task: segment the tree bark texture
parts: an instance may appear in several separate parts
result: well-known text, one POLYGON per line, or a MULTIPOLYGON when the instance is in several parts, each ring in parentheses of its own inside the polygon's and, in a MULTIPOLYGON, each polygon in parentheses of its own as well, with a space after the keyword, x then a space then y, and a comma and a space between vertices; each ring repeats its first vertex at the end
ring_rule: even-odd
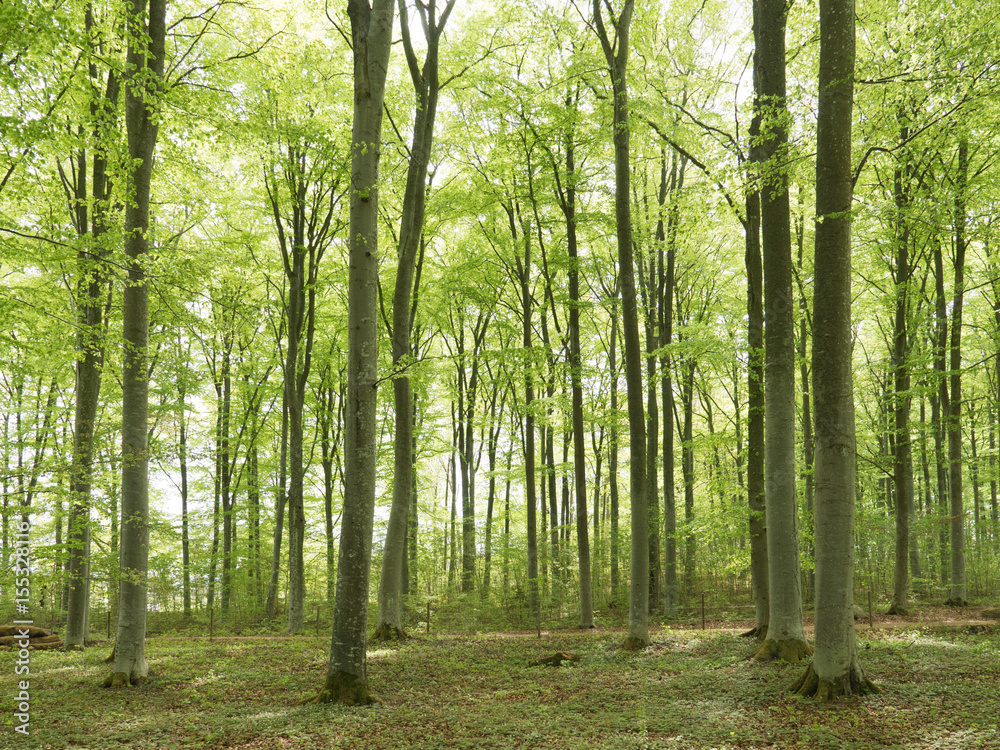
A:
POLYGON ((348 13, 351 20, 354 61, 354 108, 350 197, 348 324, 348 380, 345 437, 345 493, 331 649, 325 686, 316 699, 321 702, 370 703, 373 699, 367 685, 366 657, 367 619, 377 456, 377 365, 378 361, 377 302, 378 163, 381 150, 381 131, 385 81, 392 39, 394 0, 375 0, 372 7, 367 0, 348 0, 348 13))
POLYGON ((427 178, 439 92, 438 51, 440 37, 455 0, 449 0, 438 20, 435 0, 430 0, 421 16, 427 41, 423 68, 419 66, 410 37, 405 0, 398 0, 405 54, 415 94, 414 126, 403 202, 397 253, 397 269, 392 308, 392 347, 393 367, 401 371, 393 381, 395 419, 393 496, 384 548, 378 598, 377 637, 398 637, 403 635, 400 607, 409 513, 414 489, 412 478, 414 467, 414 413, 411 381, 405 370, 412 355, 411 334, 415 310, 412 300, 415 295, 414 280, 423 226, 427 191, 427 178))
POLYGON ((854 519, 856 456, 853 387, 851 308, 851 209, 853 190, 851 163, 851 137, 854 71, 854 0, 821 0, 818 138, 817 146, 814 317, 823 324, 815 327, 813 349, 813 388, 816 432, 815 479, 816 563, 816 649, 812 663, 792 689, 825 701, 843 695, 871 692, 875 688, 863 673, 858 657, 853 615, 854 519))
POLYGON ((625 0, 620 14, 613 27, 615 40, 611 41, 604 23, 602 5, 596 0, 593 6, 595 22, 611 79, 614 102, 615 206, 620 281, 630 443, 629 458, 631 517, 631 561, 629 623, 625 645, 632 648, 644 648, 650 644, 648 624, 648 514, 646 506, 646 446, 641 343, 639 338, 637 292, 633 258, 630 195, 630 186, 627 68, 629 49, 629 32, 634 6, 633 0, 625 0))
POLYGON ((755 100, 761 111, 762 186, 760 191, 764 293, 765 371, 765 431, 764 454, 765 467, 769 613, 767 638, 756 657, 797 661, 811 652, 803 628, 796 494, 795 332, 787 153, 789 115, 786 104, 785 65, 785 35, 787 4, 782 0, 757 0, 754 4, 754 64, 755 100))
POLYGON ((148 281, 146 269, 149 249, 149 215, 152 160, 158 133, 158 117, 165 52, 166 0, 131 0, 127 13, 129 70, 125 80, 125 118, 129 154, 132 164, 129 174, 129 197, 125 212, 125 249, 128 261, 128 278, 123 297, 123 380, 121 547, 119 585, 119 606, 113 671, 104 684, 111 687, 122 687, 144 680, 149 672, 144 653, 146 625, 148 554, 148 281))

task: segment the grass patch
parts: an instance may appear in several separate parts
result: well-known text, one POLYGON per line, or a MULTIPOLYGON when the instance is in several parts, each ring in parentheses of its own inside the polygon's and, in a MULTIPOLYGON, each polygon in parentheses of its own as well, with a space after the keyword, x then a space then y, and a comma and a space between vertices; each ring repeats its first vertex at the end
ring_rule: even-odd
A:
MULTIPOLYGON (((554 631, 546 634, 434 635, 369 652, 370 687, 386 704, 370 708, 294 705, 322 686, 329 646, 328 637, 264 638, 217 640, 149 639, 146 652, 154 678, 141 687, 113 692, 96 687, 109 668, 101 662, 109 649, 95 648, 82 653, 35 652, 31 657, 31 736, 14 735, 11 706, 0 715, 0 746, 35 748, 335 748, 608 748, 901 748, 1000 748, 1000 635, 923 628, 864 631, 858 635, 864 668, 884 692, 879 696, 821 705, 792 696, 787 689, 805 666, 750 662, 755 645, 730 633, 664 627, 653 631, 653 647, 638 653, 621 650, 621 631, 554 631), (528 666, 529 661, 556 651, 572 651, 583 658, 556 669, 528 666)), ((0 694, 15 696, 13 657, 0 675, 0 694)))

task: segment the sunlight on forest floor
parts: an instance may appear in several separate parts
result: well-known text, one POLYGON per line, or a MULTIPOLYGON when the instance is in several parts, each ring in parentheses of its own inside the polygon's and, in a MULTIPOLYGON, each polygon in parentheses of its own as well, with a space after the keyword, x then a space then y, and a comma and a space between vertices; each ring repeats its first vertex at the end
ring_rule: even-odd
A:
MULTIPOLYGON (((982 633, 940 619, 880 622, 858 626, 862 666, 884 692, 880 696, 821 705, 788 694, 802 665, 752 663, 753 644, 736 636, 734 627, 705 630, 676 626, 653 629, 653 647, 638 653, 620 650, 621 631, 552 630, 542 633, 442 634, 415 638, 395 648, 369 653, 370 686, 386 705, 363 709, 322 706, 296 707, 293 703, 322 684, 329 646, 327 637, 195 640, 149 639, 146 652, 154 678, 142 687, 118 692, 98 689, 108 648, 98 646, 82 653, 34 652, 31 656, 31 736, 13 735, 11 712, 0 714, 2 747, 49 748, 303 748, 551 748, 562 749, 717 748, 726 750, 761 748, 935 748, 968 750, 1000 748, 1000 626, 978 626, 982 633), (556 669, 527 666, 529 661, 557 650, 582 654, 581 662, 556 669)), ((0 692, 9 696, 15 685, 12 668, 0 676, 0 692)))

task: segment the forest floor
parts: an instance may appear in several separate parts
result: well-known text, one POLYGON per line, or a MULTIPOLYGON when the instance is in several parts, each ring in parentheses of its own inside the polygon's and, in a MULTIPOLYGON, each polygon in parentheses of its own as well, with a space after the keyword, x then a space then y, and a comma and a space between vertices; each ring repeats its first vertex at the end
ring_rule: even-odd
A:
POLYGON ((153 678, 141 687, 115 691, 97 687, 110 668, 102 662, 109 650, 98 646, 81 653, 33 652, 30 658, 30 736, 14 733, 15 656, 0 656, 7 665, 0 672, 0 748, 167 748, 269 750, 444 748, 634 749, 895 748, 1000 749, 1000 622, 977 619, 980 610, 923 610, 909 619, 877 617, 872 629, 865 620, 857 628, 862 664, 882 694, 822 705, 790 694, 789 687, 804 666, 750 662, 754 644, 737 635, 746 623, 673 624, 652 629, 653 646, 639 653, 621 650, 621 630, 420 635, 392 648, 369 646, 370 685, 385 703, 369 708, 295 705, 297 701, 317 691, 324 680, 329 645, 328 636, 150 639, 146 647, 153 678), (558 668, 530 667, 528 662, 559 650, 581 654, 581 661, 558 668))

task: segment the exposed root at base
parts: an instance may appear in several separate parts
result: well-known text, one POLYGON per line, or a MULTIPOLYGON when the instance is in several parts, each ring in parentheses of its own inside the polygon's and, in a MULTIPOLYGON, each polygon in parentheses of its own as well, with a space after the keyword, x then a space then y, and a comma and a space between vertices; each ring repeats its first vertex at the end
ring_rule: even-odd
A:
POLYGON ((793 640, 777 641, 768 639, 764 641, 752 658, 757 661, 769 662, 777 660, 796 663, 812 655, 814 649, 804 640, 793 640))
POLYGON ((407 640, 411 637, 400 627, 386 623, 382 623, 377 628, 371 640, 375 642, 391 642, 407 640))
POLYGON ((349 706, 367 706, 383 702, 369 690, 368 683, 354 675, 342 672, 327 676, 323 689, 316 695, 310 696, 297 702, 296 705, 309 705, 333 703, 349 706))
POLYGON ((757 626, 739 635, 742 638, 751 638, 761 642, 765 641, 769 627, 765 626, 757 626))
POLYGON ((886 615, 891 615, 906 616, 909 614, 909 610, 904 606, 898 604, 894 602, 889 608, 886 612, 886 615))
POLYGON ((636 637, 630 636, 625 639, 622 645, 622 649, 629 651, 638 651, 643 650, 651 645, 650 641, 636 637))
POLYGON ((134 686, 139 686, 147 681, 149 677, 133 677, 124 672, 112 672, 100 685, 104 688, 120 688, 134 686))
POLYGON ((881 691, 872 681, 867 678, 859 667, 851 667, 849 673, 833 679, 820 679, 815 670, 814 665, 810 664, 804 674, 798 678, 791 688, 792 692, 805 697, 812 697, 821 702, 830 702, 842 696, 877 694, 881 691))
POLYGON ((944 606, 955 607, 964 607, 968 606, 968 602, 964 599, 958 597, 956 598, 951 598, 944 602, 944 606))

